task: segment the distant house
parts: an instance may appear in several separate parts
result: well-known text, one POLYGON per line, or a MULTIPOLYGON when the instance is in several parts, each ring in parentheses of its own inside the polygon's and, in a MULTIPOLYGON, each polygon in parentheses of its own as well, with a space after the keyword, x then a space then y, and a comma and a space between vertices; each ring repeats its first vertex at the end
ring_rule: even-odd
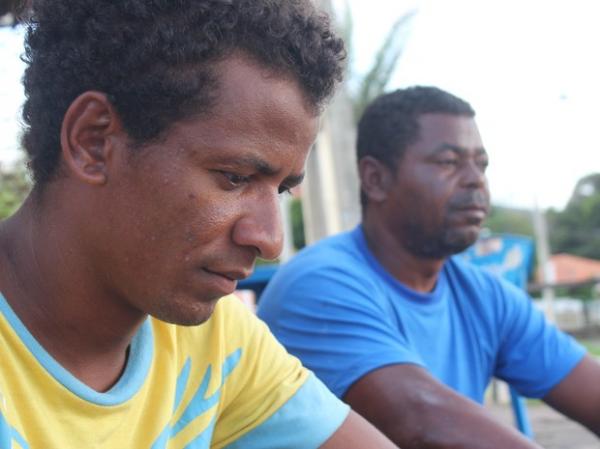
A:
POLYGON ((600 281, 600 260, 595 260, 563 253, 551 256, 549 261, 553 275, 553 283, 558 284, 574 284, 587 282, 595 280, 600 281))

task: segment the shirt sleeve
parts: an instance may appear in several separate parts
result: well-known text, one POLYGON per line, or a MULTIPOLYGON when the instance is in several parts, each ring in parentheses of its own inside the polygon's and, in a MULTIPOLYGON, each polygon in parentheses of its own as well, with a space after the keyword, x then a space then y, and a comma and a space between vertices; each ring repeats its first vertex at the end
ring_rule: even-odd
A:
POLYGON ((339 265, 327 264, 311 259, 296 264, 291 263, 279 270, 261 297, 258 314, 267 323, 275 335, 292 354, 296 356, 324 382, 336 396, 343 397, 350 386, 365 375, 377 369, 391 364, 408 363, 423 365, 421 358, 411 346, 402 329, 392 323, 392 311, 386 309, 385 303, 374 282, 364 274, 365 268, 353 271, 339 265))
POLYGON ((307 370, 277 342, 266 326, 245 308, 238 300, 234 299, 228 310, 230 339, 240 339, 242 354, 239 367, 231 376, 221 402, 223 406, 219 413, 211 447, 233 449, 316 449, 332 436, 349 414, 349 407, 338 399, 311 373, 307 370))
POLYGON ((507 283, 501 282, 502 311, 498 325, 501 337, 496 366, 496 376, 509 383, 522 395, 534 398, 542 398, 555 386, 569 374, 585 355, 585 349, 570 336, 560 330, 546 319, 542 312, 535 307, 530 297, 519 289, 507 283))
POLYGON ((339 427, 346 418, 349 412, 349 407, 336 398, 312 373, 295 394, 268 419, 232 443, 226 446, 226 449, 279 449, 283 448, 292 449, 307 449, 320 447, 339 427))

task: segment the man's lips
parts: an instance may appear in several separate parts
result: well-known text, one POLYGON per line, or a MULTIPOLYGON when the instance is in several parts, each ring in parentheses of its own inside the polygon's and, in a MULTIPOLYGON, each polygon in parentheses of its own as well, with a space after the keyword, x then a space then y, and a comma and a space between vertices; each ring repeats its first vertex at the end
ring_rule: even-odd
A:
POLYGON ((488 212, 488 208, 484 205, 474 204, 471 204, 453 208, 453 212, 458 214, 463 215, 470 221, 476 222, 480 222, 484 220, 487 216, 488 212))
POLYGON ((487 213, 488 208, 486 206, 480 205, 467 205, 469 206, 456 207, 455 210, 462 211, 479 211, 485 213, 487 213))
POLYGON ((202 269, 208 273, 212 275, 218 276, 232 282, 237 283, 237 281, 245 279, 250 276, 252 269, 219 269, 209 268, 203 267, 202 269))
POLYGON ((223 295, 232 294, 236 289, 238 280, 247 278, 250 274, 252 270, 238 269, 231 270, 229 269, 219 269, 203 267, 200 270, 206 274, 202 281, 207 289, 216 291, 223 295))

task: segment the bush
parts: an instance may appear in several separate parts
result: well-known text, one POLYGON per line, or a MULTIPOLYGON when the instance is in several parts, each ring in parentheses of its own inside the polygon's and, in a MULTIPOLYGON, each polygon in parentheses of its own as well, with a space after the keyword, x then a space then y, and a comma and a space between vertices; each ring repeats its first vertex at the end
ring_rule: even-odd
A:
POLYGON ((11 215, 22 203, 28 194, 31 188, 31 183, 25 168, 15 168, 10 170, 0 167, 0 219, 3 219, 11 215))
POLYGON ((302 203, 300 198, 293 198, 290 202, 290 216, 292 228, 293 240, 293 245, 296 250, 300 250, 306 245, 305 240, 303 217, 302 208, 302 203))

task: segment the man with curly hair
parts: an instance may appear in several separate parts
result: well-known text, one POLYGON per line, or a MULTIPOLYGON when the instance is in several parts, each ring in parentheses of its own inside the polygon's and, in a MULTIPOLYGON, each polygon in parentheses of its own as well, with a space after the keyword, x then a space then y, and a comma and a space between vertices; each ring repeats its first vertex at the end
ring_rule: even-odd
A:
POLYGON ((357 155, 361 184, 362 223, 353 230, 324 240, 301 252, 276 274, 261 297, 258 312, 281 342, 336 393, 403 448, 462 449, 506 448, 519 449, 539 447, 513 430, 494 421, 481 405, 491 377, 495 376, 512 384, 523 395, 541 399, 600 435, 600 367, 575 340, 547 322, 524 292, 455 256, 475 242, 490 206, 486 173, 488 158, 475 122, 473 108, 460 98, 435 87, 417 86, 382 95, 367 108, 358 126, 357 155))
POLYGON ((335 397, 276 342, 267 328, 230 295, 239 279, 249 276, 256 257, 275 258, 283 246, 277 196, 301 182, 307 155, 317 133, 319 112, 342 76, 343 43, 333 35, 327 19, 305 0, 36 0, 26 40, 24 142, 35 184, 22 208, 0 225, 0 448, 56 449, 61 448, 151 449, 216 448, 393 448, 392 443, 335 397))

